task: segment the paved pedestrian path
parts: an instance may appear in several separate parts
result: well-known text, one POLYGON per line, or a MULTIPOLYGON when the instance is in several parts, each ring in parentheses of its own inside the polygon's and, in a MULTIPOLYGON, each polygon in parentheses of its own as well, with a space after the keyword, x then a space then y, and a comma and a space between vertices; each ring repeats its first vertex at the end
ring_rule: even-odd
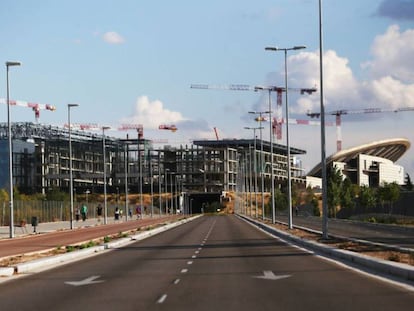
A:
POLYGON ((112 219, 105 225, 100 223, 97 219, 75 222, 74 230, 70 230, 70 226, 69 222, 44 223, 39 225, 36 229, 36 233, 30 232, 32 225, 27 226, 28 233, 18 232, 17 229, 15 238, 9 238, 9 234, 8 227, 1 227, 2 237, 0 240, 0 258, 48 250, 68 245, 72 245, 101 238, 107 236, 115 235, 121 232, 126 232, 138 230, 156 225, 170 223, 181 219, 183 215, 170 215, 161 217, 146 217, 143 219, 132 219, 128 221, 116 221, 112 219))
MULTIPOLYGON (((16 224, 13 229, 15 237, 19 237, 40 234, 59 231, 66 230, 70 230, 70 221, 60 221, 58 222, 49 222, 39 223, 38 226, 34 227, 29 223, 22 227, 16 224)), ((73 221, 73 225, 74 229, 79 228, 83 228, 100 225, 104 225, 104 218, 99 219, 91 218, 84 221, 73 221)), ((10 226, 0 226, 0 239, 6 239, 10 238, 10 226)), ((127 221, 125 217, 121 219, 116 221, 113 217, 107 217, 107 224, 124 223, 124 222, 136 220, 136 217, 131 218, 129 216, 127 221)), ((144 216, 144 220, 152 217, 150 216, 144 216)), ((158 215, 154 215, 154 219, 161 217, 158 215)))

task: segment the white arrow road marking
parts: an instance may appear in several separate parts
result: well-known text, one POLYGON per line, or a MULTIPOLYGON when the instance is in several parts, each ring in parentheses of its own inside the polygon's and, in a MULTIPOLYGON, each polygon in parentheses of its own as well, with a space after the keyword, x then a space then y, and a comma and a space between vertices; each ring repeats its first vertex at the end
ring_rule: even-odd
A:
POLYGON ((101 276, 92 276, 90 277, 80 281, 65 282, 65 284, 71 285, 74 286, 80 286, 87 285, 104 282, 103 280, 96 280, 101 276))
POLYGON ((254 278, 257 278, 271 280, 277 280, 287 278, 288 278, 292 275, 276 275, 271 271, 263 271, 263 275, 259 276, 254 276, 254 278))

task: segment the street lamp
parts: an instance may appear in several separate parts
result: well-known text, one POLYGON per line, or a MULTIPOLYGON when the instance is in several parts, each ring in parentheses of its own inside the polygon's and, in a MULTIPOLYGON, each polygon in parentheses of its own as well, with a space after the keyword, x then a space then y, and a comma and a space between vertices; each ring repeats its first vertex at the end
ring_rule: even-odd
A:
POLYGON ((72 151, 71 130, 71 114, 70 112, 72 107, 77 107, 80 105, 76 104, 69 104, 67 105, 68 109, 68 118, 69 138, 69 173, 70 193, 70 229, 74 229, 73 222, 73 204, 74 206, 73 197, 73 180, 72 169, 73 171, 72 162, 72 151))
POLYGON ((174 190, 173 177, 172 177, 174 173, 171 170, 170 175, 170 182, 171 198, 171 214, 174 214, 174 190))
POLYGON ((151 201, 151 218, 155 217, 154 216, 154 183, 153 178, 154 178, 153 174, 152 163, 152 157, 150 149, 148 152, 149 164, 150 182, 151 201))
POLYGON ((88 188, 85 192, 86 198, 86 203, 88 203, 88 194, 90 194, 91 193, 89 189, 88 188))
POLYGON ((128 160, 128 145, 126 142, 124 148, 125 148, 124 153, 124 159, 125 163, 124 167, 125 171, 125 182, 124 180, 125 186, 125 190, 124 188, 125 194, 125 208, 126 220, 128 220, 129 211, 128 206, 128 169, 129 165, 128 160))
POLYGON ((165 168, 164 178, 165 184, 165 190, 166 200, 165 198, 166 205, 165 209, 165 213, 168 217, 169 212, 168 207, 168 175, 169 169, 167 168, 165 168))
POLYGON ((322 178, 322 231, 324 239, 328 239, 328 221, 327 190, 327 176, 326 157, 325 134, 325 119, 324 104, 323 71, 323 40, 322 17, 322 0, 319 0, 319 42, 320 74, 320 102, 321 124, 321 156, 322 178))
MULTIPOLYGON (((261 134, 261 130, 264 128, 260 126, 258 127, 244 127, 244 128, 249 130, 253 130, 254 138, 254 161, 253 159, 254 165, 254 184, 255 200, 256 218, 258 217, 258 213, 257 194, 257 172, 256 153, 257 148, 256 139, 256 130, 259 129, 261 134)), ((263 197, 263 188, 262 190, 262 199, 263 197)), ((262 208, 264 208, 264 204, 262 204, 262 208)), ((262 148, 262 143, 261 146, 262 148)))
POLYGON ((262 121, 266 121, 262 114, 267 114, 270 112, 268 111, 258 111, 260 112, 253 111, 249 111, 250 114, 257 114, 260 116, 254 119, 259 122, 260 135, 261 147, 260 166, 261 170, 261 186, 262 206, 262 220, 266 219, 265 218, 264 205, 264 161, 263 157, 264 157, 263 147, 262 130, 264 127, 261 126, 262 121))
POLYGON ((286 109, 285 107, 286 121, 286 133, 287 155, 287 171, 288 193, 288 225, 289 229, 293 229, 292 216, 292 204, 291 191, 292 193, 291 186, 291 174, 290 155, 289 132, 289 124, 288 119, 289 121, 288 97, 288 83, 287 60, 287 51, 305 49, 307 46, 293 46, 295 47, 288 48, 266 47, 265 50, 268 51, 284 51, 285 73, 285 101, 286 109))
POLYGON ((102 126, 103 144, 103 176, 104 196, 104 223, 106 226, 107 222, 107 187, 106 168, 106 155, 105 136, 105 130, 107 130, 111 128, 107 126, 102 126))
POLYGON ((270 142, 270 154, 271 162, 270 160, 271 166, 271 196, 272 216, 272 221, 273 225, 276 221, 275 216, 275 210, 274 189, 274 180, 273 161, 274 163, 273 156, 273 138, 272 119, 271 98, 271 91, 275 90, 275 87, 268 87, 256 86, 255 89, 256 91, 261 90, 268 90, 269 98, 268 103, 269 101, 269 111, 268 109, 269 116, 269 120, 270 142))
POLYGON ((144 157, 141 157, 141 152, 140 148, 141 142, 141 137, 140 132, 141 131, 137 130, 138 134, 137 149, 139 176, 138 181, 139 179, 139 191, 140 197, 141 215, 142 219, 143 219, 145 208, 143 211, 143 179, 142 162, 144 157))
POLYGON ((10 238, 14 238, 14 223, 13 192, 13 164, 12 157, 13 159, 12 140, 11 122, 10 117, 10 106, 9 73, 9 67, 14 66, 20 66, 22 63, 15 61, 8 61, 4 64, 6 64, 6 73, 7 95, 7 112, 8 132, 8 136, 9 158, 9 182, 10 192, 9 197, 10 219, 10 223, 9 227, 10 231, 10 238))
POLYGON ((161 153, 162 152, 158 151, 158 181, 159 199, 159 215, 161 218, 162 214, 162 187, 161 162, 161 153))

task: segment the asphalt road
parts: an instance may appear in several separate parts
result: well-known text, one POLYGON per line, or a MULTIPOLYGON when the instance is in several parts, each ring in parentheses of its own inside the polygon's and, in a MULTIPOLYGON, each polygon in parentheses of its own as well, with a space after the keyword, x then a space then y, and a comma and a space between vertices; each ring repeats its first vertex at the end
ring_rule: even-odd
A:
POLYGON ((68 265, 0 284, 0 310, 210 310, 365 310, 410 310, 414 303, 414 292, 366 276, 314 256, 271 237, 234 216, 206 216, 134 244, 68 265))
MULTIPOLYGON (((330 234, 359 239, 401 247, 414 249, 414 227, 381 224, 377 224, 355 221, 351 221, 336 219, 328 219, 328 233, 330 234)), ((315 230, 322 231, 322 219, 319 217, 293 216, 293 224, 296 225, 306 227, 315 230)), ((285 222, 289 222, 287 216, 283 215, 278 215, 277 220, 285 222)))

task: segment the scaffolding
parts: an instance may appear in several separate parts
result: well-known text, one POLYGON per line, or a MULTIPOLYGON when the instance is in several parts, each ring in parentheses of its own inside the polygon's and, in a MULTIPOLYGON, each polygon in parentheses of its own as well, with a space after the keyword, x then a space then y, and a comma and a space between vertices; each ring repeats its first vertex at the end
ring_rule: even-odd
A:
MULTIPOLYGON (((69 162, 71 157, 73 182, 75 193, 103 193, 104 173, 103 153, 105 150, 106 168, 106 183, 109 193, 118 193, 127 187, 131 193, 197 192, 214 193, 225 191, 236 191, 242 160, 245 167, 244 174, 246 179, 265 177, 264 191, 270 191, 271 179, 271 168, 274 172, 275 183, 283 184, 287 179, 287 163, 286 146, 274 144, 272 154, 269 142, 251 139, 229 140, 205 140, 195 141, 190 145, 170 146, 154 149, 151 141, 140 137, 123 139, 105 136, 105 146, 103 146, 103 133, 99 134, 80 130, 71 130, 72 155, 69 157, 69 128, 30 123, 11 123, 13 142, 13 181, 21 193, 46 193, 54 188, 69 192, 70 174, 69 162), (274 165, 270 167, 272 155, 274 165), (262 143, 263 153, 259 150, 262 143), (257 165, 253 166, 255 157, 257 165)), ((0 123, 0 188, 5 188, 7 184, 8 147, 7 143, 8 131, 7 123, 0 123)), ((292 182, 304 183, 303 172, 299 166, 292 165, 292 182)), ((303 150, 291 148, 291 154, 305 154, 303 150)))

